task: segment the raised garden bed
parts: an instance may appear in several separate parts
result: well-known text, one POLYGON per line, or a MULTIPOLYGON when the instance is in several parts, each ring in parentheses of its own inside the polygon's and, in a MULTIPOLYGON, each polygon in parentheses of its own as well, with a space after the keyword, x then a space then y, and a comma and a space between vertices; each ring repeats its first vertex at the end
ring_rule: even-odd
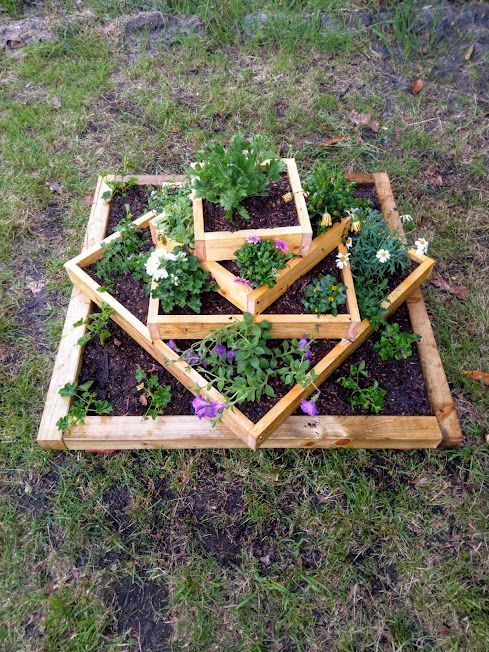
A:
MULTIPOLYGON (((98 283, 87 283, 82 267, 89 264, 94 248, 87 257, 83 257, 71 268, 79 282, 78 267, 82 273, 83 295, 75 286, 68 309, 67 316, 39 431, 38 442, 45 448, 102 450, 119 448, 238 447, 262 445, 266 447, 393 447, 402 448, 435 447, 441 442, 451 447, 461 441, 460 428, 420 291, 411 292, 427 277, 431 268, 426 256, 415 259, 418 266, 389 296, 387 311, 392 314, 408 295, 407 308, 413 329, 422 337, 417 345, 419 360, 426 387, 425 399, 429 401, 431 414, 401 416, 388 414, 379 416, 323 414, 316 416, 292 416, 302 399, 315 390, 295 387, 277 402, 268 413, 255 424, 242 415, 227 410, 217 427, 192 415, 170 413, 154 420, 142 420, 140 415, 87 417, 84 424, 75 427, 66 435, 56 428, 56 422, 68 412, 71 399, 59 395, 59 389, 67 382, 75 383, 84 364, 83 348, 76 343, 86 330, 81 326, 74 328, 73 323, 88 316, 93 307, 92 301, 109 303, 114 311, 112 318, 160 365, 193 393, 202 381, 195 372, 177 360, 178 356, 162 342, 152 342, 148 328, 110 295, 98 292, 98 283), (165 366, 168 359, 175 361, 169 368, 165 366)), ((359 325, 354 341, 343 340, 334 346, 315 367, 319 385, 373 334, 373 329, 365 318, 359 325)), ((385 218, 393 226, 402 230, 386 174, 356 176, 357 183, 376 188, 385 218)), ((109 205, 100 198, 105 189, 103 180, 99 180, 85 240, 86 247, 98 242, 104 236, 109 216, 109 205)), ((138 185, 162 183, 164 177, 138 177, 138 185)), ((212 389, 207 395, 218 396, 212 389)), ((146 214, 140 221, 150 220, 146 214)))
POLYGON ((251 198, 245 203, 250 215, 249 224, 240 219, 233 225, 225 218, 221 207, 199 198, 194 193, 193 202, 194 231, 195 239, 195 254, 200 261, 217 261, 234 259, 236 251, 245 244, 249 235, 256 235, 264 239, 280 238, 288 243, 292 253, 302 256, 307 254, 312 241, 312 229, 296 163, 293 158, 280 159, 287 170, 282 174, 279 182, 270 184, 268 197, 251 198), (282 196, 292 192, 293 199, 287 203, 283 201, 282 196), (245 224, 249 228, 242 228, 245 224), (283 223, 287 225, 276 226, 283 223))

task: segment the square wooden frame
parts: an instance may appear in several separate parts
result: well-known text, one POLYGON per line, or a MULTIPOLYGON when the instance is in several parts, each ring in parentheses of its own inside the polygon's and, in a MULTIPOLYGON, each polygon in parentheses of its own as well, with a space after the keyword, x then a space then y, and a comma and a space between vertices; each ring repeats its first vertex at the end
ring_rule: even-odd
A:
MULTIPOLYGON (((417 289, 408 297, 405 292, 397 292, 387 309, 392 313, 407 297, 407 305, 413 329, 422 336, 417 345, 428 395, 434 416, 350 416, 288 417, 264 442, 264 448, 319 448, 336 447, 359 448, 432 448, 437 446, 454 447, 462 442, 462 432, 433 334, 421 291, 417 289)), ((247 444, 236 436, 224 421, 214 428, 192 416, 159 417, 154 421, 144 421, 139 417, 87 417, 86 422, 65 435, 57 429, 56 422, 70 411, 70 399, 59 395, 59 390, 65 383, 77 381, 84 348, 76 344, 85 331, 85 326, 73 327, 73 323, 88 316, 92 307, 92 299, 75 286, 72 293, 44 407, 37 438, 39 445, 47 449, 72 450, 88 450, 160 448, 244 448, 247 444)), ((386 173, 346 175, 359 185, 375 186, 386 221, 402 234, 402 227, 392 194, 388 177, 386 173)), ((103 179, 99 177, 84 243, 85 249, 104 237, 110 206, 100 198, 107 188, 103 179)), ((354 342, 341 342, 334 348, 341 347, 343 355, 335 357, 334 364, 320 363, 329 375, 373 332, 368 320, 362 320, 354 342)), ((144 330, 145 337, 139 343, 160 362, 164 360, 165 344, 152 342, 144 330)), ((166 176, 139 175, 139 185, 158 184, 170 179, 166 176)), ((416 278, 417 288, 424 281, 422 274, 416 278)), ((286 416, 296 410, 293 406, 286 416)))
POLYGON ((251 235, 256 235, 264 239, 280 238, 286 241, 289 245, 291 253, 301 256, 306 255, 312 242, 312 228, 296 163, 294 158, 284 158, 280 159, 285 166, 294 199, 297 214, 298 226, 280 227, 261 229, 248 229, 233 231, 206 232, 204 226, 203 200, 195 196, 194 191, 193 200, 194 234, 195 242, 195 254, 200 261, 208 261, 231 260, 235 258, 235 251, 245 244, 247 239, 251 235))

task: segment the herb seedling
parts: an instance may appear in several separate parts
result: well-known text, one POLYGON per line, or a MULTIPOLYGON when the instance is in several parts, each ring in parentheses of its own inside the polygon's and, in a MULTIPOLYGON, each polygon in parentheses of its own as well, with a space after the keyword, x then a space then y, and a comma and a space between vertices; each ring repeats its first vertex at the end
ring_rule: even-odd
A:
POLYGON ((157 189, 152 192, 149 200, 148 207, 156 211, 160 214, 156 217, 155 224, 158 237, 165 243, 167 237, 188 247, 192 247, 194 243, 193 224, 193 216, 192 203, 189 197, 190 191, 190 185, 178 186, 174 186, 170 184, 157 189))
POLYGON ((149 234, 131 221, 132 217, 126 206, 127 214, 125 219, 120 222, 117 229, 122 234, 108 243, 101 244, 104 250, 102 258, 97 261, 95 267, 97 276, 103 281, 103 290, 114 291, 115 286, 114 279, 128 273, 136 280, 147 280, 145 273, 144 265, 150 253, 143 250, 145 243, 148 242, 149 234))
POLYGON ((385 321, 386 310, 380 305, 386 298, 388 291, 388 280, 385 278, 380 281, 360 275, 355 277, 355 289, 360 313, 363 318, 368 318, 374 330, 378 330, 379 326, 385 321))
POLYGON ((90 391, 94 381, 89 380, 82 384, 72 383, 66 383, 59 391, 60 396, 65 397, 71 397, 74 399, 71 407, 67 415, 59 419, 56 424, 58 429, 68 433, 72 427, 84 423, 86 416, 90 413, 98 415, 105 415, 113 413, 113 407, 107 400, 97 400, 96 393, 90 391))
POLYGON ((119 196, 124 197, 131 189, 137 185, 137 180, 135 177, 131 177, 124 181, 118 181, 114 180, 110 181, 106 181, 107 186, 111 189, 102 193, 102 197, 105 201, 109 201, 119 196))
POLYGON ((378 341, 374 345, 374 349, 382 360, 394 359, 399 360, 407 358, 412 356, 414 343, 420 340, 419 334, 400 331, 400 324, 388 324, 386 323, 378 341))
POLYGON ((136 389, 141 392, 139 400, 147 409, 143 418, 146 419, 150 418, 154 419, 158 416, 163 414, 165 409, 171 402, 171 387, 168 385, 162 386, 159 382, 157 375, 153 374, 148 375, 144 370, 139 368, 135 374, 135 378, 137 385, 136 389))
POLYGON ((258 288, 265 284, 272 288, 276 283, 276 278, 277 272, 285 267, 287 262, 292 256, 289 252, 284 249, 289 247, 284 241, 277 239, 275 241, 267 240, 263 240, 256 236, 251 236, 248 242, 235 252, 236 260, 240 273, 240 277, 249 281, 254 288, 258 288))
POLYGON ((101 344, 104 345, 107 340, 111 337, 111 332, 107 328, 113 309, 106 303, 101 301, 100 311, 89 314, 86 319, 79 320, 73 324, 74 328, 85 324, 87 332, 77 341, 77 344, 81 346, 86 344, 94 337, 98 337, 101 344))
POLYGON ((247 197, 265 195, 270 181, 277 181, 284 165, 267 149, 265 139, 258 135, 248 139, 238 133, 233 136, 227 148, 217 143, 210 143, 197 154, 198 161, 189 172, 192 182, 192 186, 196 191, 198 197, 220 205, 224 208, 227 219, 232 220, 235 210, 244 219, 249 219, 249 215, 242 203, 247 197), (269 162, 264 164, 265 159, 269 162))
POLYGON ((346 286, 342 283, 338 282, 332 275, 328 274, 317 278, 305 287, 305 297, 302 301, 304 308, 306 312, 319 315, 330 313, 335 316, 338 314, 338 307, 346 303, 346 286))
POLYGON ((387 392, 379 387, 377 380, 371 385, 364 388, 360 387, 359 381, 361 377, 368 377, 368 373, 365 369, 365 363, 363 360, 357 365, 350 365, 350 369, 349 376, 342 376, 336 381, 344 388, 350 390, 348 401, 353 409, 360 408, 377 414, 384 408, 384 398, 387 392))
POLYGON ((159 299, 161 308, 164 313, 170 313, 176 305, 181 308, 189 307, 194 313, 199 313, 201 309, 201 294, 214 289, 215 285, 210 275, 201 268, 196 257, 184 247, 176 247, 172 253, 161 248, 153 251, 146 262, 146 273, 156 281, 156 286, 151 292, 151 297, 159 299))

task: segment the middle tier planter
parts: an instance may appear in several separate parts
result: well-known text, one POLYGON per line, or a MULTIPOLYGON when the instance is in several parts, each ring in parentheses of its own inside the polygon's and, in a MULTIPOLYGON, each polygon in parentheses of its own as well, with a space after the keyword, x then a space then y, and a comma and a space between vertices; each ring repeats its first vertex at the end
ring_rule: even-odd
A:
POLYGON ((292 206, 294 214, 293 224, 289 226, 273 226, 273 216, 270 216, 270 225, 264 228, 235 229, 230 221, 228 227, 222 230, 211 230, 206 224, 209 218, 206 209, 206 203, 201 199, 193 195, 193 209, 195 244, 195 255, 201 261, 214 261, 231 260, 235 258, 235 252, 245 244, 249 236, 254 235, 264 239, 280 238, 288 243, 290 251, 297 255, 303 256, 308 253, 312 240, 312 229, 301 183, 295 159, 291 158, 280 159, 285 167, 284 179, 288 179, 289 189, 284 194, 291 192, 293 199, 289 202, 282 201, 282 190, 278 201, 283 203, 284 211, 290 212, 292 206))

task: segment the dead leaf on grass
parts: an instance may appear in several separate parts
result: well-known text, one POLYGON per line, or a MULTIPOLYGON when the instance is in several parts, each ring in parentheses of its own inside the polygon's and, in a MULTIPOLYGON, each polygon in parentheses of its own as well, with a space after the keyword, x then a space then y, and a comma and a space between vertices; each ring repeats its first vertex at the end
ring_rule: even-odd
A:
POLYGON ((327 139, 322 142, 322 145, 328 147, 333 146, 345 140, 345 136, 334 136, 334 137, 327 139))
POLYGON ((46 186, 53 192, 57 194, 61 194, 63 192, 64 188, 61 183, 55 182, 46 182, 46 186))
POLYGON ((49 99, 49 104, 50 104, 55 108, 61 108, 62 104, 60 99, 56 96, 53 97, 49 99))
POLYGON ((411 91, 413 95, 417 95, 421 91, 424 86, 424 80, 420 78, 418 78, 418 79, 414 81, 411 87, 411 91))
POLYGON ((434 170, 430 167, 425 170, 425 171, 424 175, 427 181, 428 181, 432 184, 438 186, 443 186, 444 184, 444 180, 442 176, 435 170, 434 170))
POLYGON ((39 294, 45 286, 45 283, 43 279, 40 279, 36 280, 31 277, 27 277, 27 289, 31 291, 34 294, 39 294))
POLYGON ((355 124, 362 126, 367 126, 375 132, 379 131, 379 123, 375 120, 372 119, 372 113, 360 113, 354 110, 349 113, 349 119, 355 124))
POLYGON ((437 275, 431 277, 429 282, 436 287, 444 291, 459 297, 460 299, 465 300, 468 298, 468 289, 464 286, 453 284, 447 281, 441 277, 437 275))
POLYGON ((464 60, 468 62, 471 58, 473 54, 474 50, 474 44, 471 44, 467 50, 464 56, 464 60))
POLYGON ((86 205, 91 206, 91 205, 93 201, 93 195, 86 195, 84 199, 86 205))
POLYGON ((484 384, 489 385, 489 372, 487 372, 476 370, 466 370, 465 373, 467 376, 474 380, 482 380, 484 384))

